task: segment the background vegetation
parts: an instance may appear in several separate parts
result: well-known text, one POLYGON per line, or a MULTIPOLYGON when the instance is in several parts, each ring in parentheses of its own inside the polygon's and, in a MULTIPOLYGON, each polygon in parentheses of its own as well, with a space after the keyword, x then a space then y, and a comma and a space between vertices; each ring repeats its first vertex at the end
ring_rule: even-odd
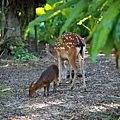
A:
MULTIPOLYGON (((28 39, 28 36, 34 38, 35 38, 35 25, 37 29, 36 31, 37 33, 36 39, 37 37, 38 42, 47 42, 53 45, 54 45, 55 40, 61 36, 63 32, 70 31, 68 32, 73 32, 77 33, 83 37, 85 37, 87 42, 91 44, 90 45, 89 53, 91 56, 93 61, 95 61, 97 56, 97 54, 101 49, 106 55, 110 54, 112 49, 115 48, 117 51, 117 55, 119 55, 120 53, 120 4, 119 6, 120 2, 119 0, 85 0, 87 1, 81 0, 56 0, 50 1, 52 0, 48 0, 43 4, 36 7, 35 8, 36 18, 27 24, 25 17, 25 12, 22 10, 16 14, 19 14, 19 19, 20 17, 19 23, 21 30, 21 32, 25 39, 28 39)), ((26 45, 26 43, 22 41, 24 44, 19 44, 20 47, 24 48, 26 45)), ((17 47, 16 46, 16 42, 11 48, 9 44, 9 49, 17 47)), ((17 51, 14 49, 12 49, 13 53, 17 51)), ((31 11, 32 10, 30 6, 29 11, 31 11)), ((34 12, 35 11, 30 12, 33 14, 34 12)), ((4 43, 6 43, 5 40, 4 43)), ((10 44, 12 44, 11 41, 10 44)))
POLYGON ((46 10, 45 6, 44 8, 43 8, 45 12, 41 15, 31 22, 30 22, 26 33, 32 29, 32 28, 35 24, 39 25, 41 22, 45 21, 45 26, 46 30, 44 33, 48 34, 50 33, 51 40, 52 39, 54 35, 56 38, 56 35, 60 37, 63 32, 68 31, 74 32, 79 34, 82 36, 87 37, 86 41, 92 39, 90 48, 89 52, 94 62, 96 59, 97 53, 101 50, 107 55, 109 55, 114 47, 120 52, 120 5, 119 7, 120 2, 119 0, 113 1, 115 0, 97 0, 99 1, 93 0, 86 0, 88 1, 81 0, 77 0, 73 1, 69 0, 67 2, 63 1, 62 1, 55 3, 50 4, 48 0, 48 5, 51 5, 51 10, 46 10))

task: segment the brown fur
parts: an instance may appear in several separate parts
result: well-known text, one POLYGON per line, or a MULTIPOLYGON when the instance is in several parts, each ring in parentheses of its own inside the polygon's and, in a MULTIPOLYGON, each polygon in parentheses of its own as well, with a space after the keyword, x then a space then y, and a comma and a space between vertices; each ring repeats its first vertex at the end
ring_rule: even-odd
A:
POLYGON ((54 82, 54 89, 53 87, 54 91, 55 92, 56 92, 56 88, 58 80, 58 75, 59 71, 57 66, 53 64, 54 65, 49 66, 41 75, 37 82, 33 85, 33 82, 29 87, 29 94, 30 98, 38 89, 40 89, 44 87, 44 96, 46 96, 46 88, 47 90, 47 97, 49 95, 49 91, 50 83, 53 82, 54 82))
POLYGON ((54 48, 54 51, 56 55, 59 71, 59 82, 61 82, 61 76, 62 68, 64 60, 67 60, 69 64, 70 80, 71 78, 72 80, 71 89, 73 89, 75 84, 75 80, 77 76, 78 70, 76 62, 77 57, 78 58, 81 70, 82 70, 83 84, 83 88, 87 89, 86 88, 85 78, 84 71, 84 63, 85 51, 86 45, 83 38, 77 34, 68 32, 67 32, 62 35, 60 40, 56 41, 54 48), (72 79, 71 72, 70 68, 72 67, 74 71, 74 78, 72 79))

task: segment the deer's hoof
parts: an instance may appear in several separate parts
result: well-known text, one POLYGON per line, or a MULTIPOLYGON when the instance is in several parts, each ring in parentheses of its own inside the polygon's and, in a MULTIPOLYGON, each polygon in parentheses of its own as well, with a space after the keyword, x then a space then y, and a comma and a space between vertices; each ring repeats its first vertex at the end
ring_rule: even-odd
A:
POLYGON ((71 86, 71 90, 75 89, 73 88, 75 87, 71 86))
POLYGON ((74 85, 72 83, 71 88, 72 91, 74 89, 74 85))
POLYGON ((87 91, 87 87, 85 86, 83 86, 82 89, 85 93, 87 91))
POLYGON ((60 83, 59 81, 58 86, 61 86, 61 82, 60 83))
MULTIPOLYGON (((79 70, 78 73, 77 77, 78 75, 78 77, 82 77, 82 70, 79 70)), ((86 76, 86 71, 84 71, 84 75, 86 76)))
POLYGON ((86 86, 84 89, 83 87, 84 92, 88 91, 87 90, 86 86))

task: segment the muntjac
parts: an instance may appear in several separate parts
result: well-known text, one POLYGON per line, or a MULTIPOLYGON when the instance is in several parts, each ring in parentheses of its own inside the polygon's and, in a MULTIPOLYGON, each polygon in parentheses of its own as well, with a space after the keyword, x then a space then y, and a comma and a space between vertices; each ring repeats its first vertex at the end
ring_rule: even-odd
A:
POLYGON ((59 70, 57 66, 53 64, 54 65, 49 66, 41 75, 37 82, 34 84, 33 85, 33 81, 29 87, 29 97, 30 97, 39 89, 43 88, 44 86, 44 96, 46 96, 46 88, 47 90, 47 96, 49 96, 49 91, 50 83, 53 82, 54 82, 54 84, 53 91, 56 92, 56 89, 58 80, 58 76, 59 70))

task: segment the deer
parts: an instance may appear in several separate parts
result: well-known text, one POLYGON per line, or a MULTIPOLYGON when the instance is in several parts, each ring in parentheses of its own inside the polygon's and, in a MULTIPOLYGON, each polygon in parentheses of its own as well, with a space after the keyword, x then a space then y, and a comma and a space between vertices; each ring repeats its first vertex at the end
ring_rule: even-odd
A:
POLYGON ((46 88, 47 90, 47 96, 49 96, 49 91, 50 83, 53 82, 54 82, 53 92, 56 92, 56 89, 58 80, 58 76, 59 70, 57 66, 53 64, 54 65, 49 66, 41 75, 37 82, 34 84, 33 85, 33 81, 29 87, 29 97, 30 97, 39 89, 44 88, 44 96, 46 96, 46 88))
POLYGON ((49 44, 47 42, 46 45, 45 50, 48 55, 52 58, 53 63, 57 65, 57 59, 54 55, 53 56, 50 52, 49 44))
MULTIPOLYGON (((53 56, 51 52, 50 54, 50 50, 49 45, 47 42, 46 45, 45 50, 47 54, 51 57, 54 64, 57 65, 58 65, 57 63, 57 59, 54 55, 53 56)), ((64 71, 62 71, 62 79, 66 79, 67 77, 67 67, 68 63, 65 59, 63 66, 64 66, 64 71)))
POLYGON ((80 67, 82 71, 83 85, 84 90, 86 90, 85 74, 84 71, 84 61, 85 55, 86 45, 83 38, 79 35, 74 33, 67 32, 63 34, 62 33, 61 39, 56 41, 54 46, 54 50, 56 57, 59 70, 59 84, 61 81, 61 77, 62 67, 65 60, 69 61, 68 62, 70 75, 71 83, 72 81, 71 88, 72 89, 73 89, 75 85, 75 81, 77 76, 78 70, 76 63, 77 58, 78 58, 80 67), (70 69, 73 68, 74 72, 74 77, 73 80, 71 76, 71 71, 70 69))
MULTIPOLYGON (((62 78, 63 80, 71 78, 75 77, 74 76, 74 71, 72 70, 70 75, 70 69, 71 71, 70 66, 71 65, 69 65, 67 60, 65 60, 64 63, 64 68, 65 70, 61 72, 63 72, 62 76, 63 74, 62 78), (69 68, 68 69, 68 67, 69 67, 69 68), (68 72, 69 72, 69 73, 68 74, 68 72)), ((52 58, 52 62, 57 65, 57 58, 50 52, 50 48, 48 43, 46 43, 46 45, 45 50, 48 55, 52 58)), ((82 77, 81 71, 78 72, 78 77, 82 77)), ((67 83, 69 83, 68 81, 67 83)), ((86 74, 85 73, 85 75, 86 75, 86 74)), ((71 81, 70 80, 70 82, 71 82, 71 81)))

